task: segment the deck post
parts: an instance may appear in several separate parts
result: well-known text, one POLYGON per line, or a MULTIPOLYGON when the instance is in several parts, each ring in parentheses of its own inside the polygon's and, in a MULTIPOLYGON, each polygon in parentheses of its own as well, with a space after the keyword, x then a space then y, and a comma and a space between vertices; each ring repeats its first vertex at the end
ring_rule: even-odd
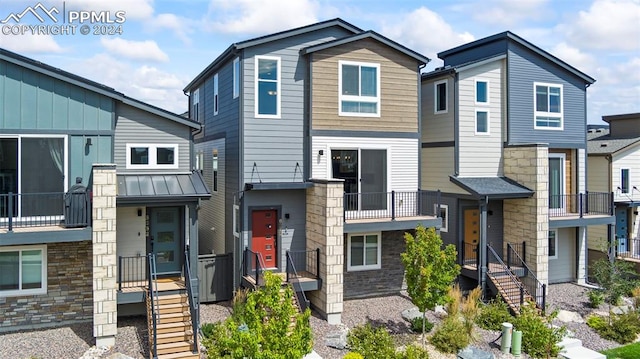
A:
POLYGON ((391 208, 392 212, 391 215, 391 219, 392 221, 395 220, 396 215, 395 210, 395 191, 391 191, 391 208))
POLYGON ((15 193, 9 192, 8 197, 8 232, 12 232, 13 230, 13 216, 14 204, 13 200, 14 194, 15 193))

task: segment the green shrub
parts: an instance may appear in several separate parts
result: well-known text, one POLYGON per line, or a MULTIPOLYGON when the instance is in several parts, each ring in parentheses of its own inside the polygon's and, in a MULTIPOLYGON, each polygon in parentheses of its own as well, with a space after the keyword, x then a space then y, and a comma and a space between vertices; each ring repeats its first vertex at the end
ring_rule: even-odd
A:
POLYGON ((520 315, 514 318, 514 328, 523 332, 522 341, 522 350, 534 358, 543 358, 556 357, 560 351, 560 347, 556 344, 563 338, 566 331, 566 327, 555 328, 551 326, 551 321, 556 314, 546 317, 542 317, 532 305, 522 305, 520 315))
POLYGON ((604 303, 605 296, 603 291, 595 289, 588 292, 588 297, 590 305, 593 308, 597 308, 602 304, 604 303))
POLYGON ((215 327, 215 323, 203 323, 200 328, 202 335, 205 338, 210 338, 213 334, 213 332, 215 327))
POLYGON ((601 337, 623 344, 629 343, 635 340, 640 332, 640 318, 637 312, 632 311, 627 313, 618 315, 612 315, 609 321, 602 317, 592 317, 588 318, 587 324, 595 330, 596 330, 601 337))
POLYGON ((438 350, 445 353, 455 353, 469 345, 470 339, 464 324, 457 316, 447 316, 439 327, 437 327, 433 335, 430 339, 431 344, 438 350))
POLYGON ((429 357, 428 351, 424 348, 420 346, 413 344, 406 346, 405 351, 397 355, 398 359, 428 359, 429 357))
POLYGON ((345 359, 364 359, 364 357, 360 354, 356 352, 349 352, 342 358, 345 359))
POLYGON ((599 332, 605 329, 609 326, 609 324, 605 318, 601 316, 596 315, 592 315, 588 317, 587 318, 586 323, 589 327, 593 328, 596 332, 601 333, 599 332))
MULTIPOLYGON (((423 327, 423 317, 421 316, 422 317, 417 317, 412 320, 411 323, 411 330, 417 333, 422 333, 423 327)), ((434 325, 433 323, 428 320, 424 319, 424 329, 426 333, 429 333, 432 329, 434 325)))
POLYGON ((365 325, 357 326, 350 330, 347 339, 347 343, 350 350, 360 354, 365 358, 388 359, 392 359, 396 358, 395 347, 391 336, 384 327, 373 328, 369 322, 365 325))
POLYGON ((476 318, 476 324, 483 329, 499 331, 502 329, 502 323, 507 322, 513 322, 513 317, 510 313, 507 304, 503 301, 499 299, 495 299, 481 307, 479 315, 476 318))

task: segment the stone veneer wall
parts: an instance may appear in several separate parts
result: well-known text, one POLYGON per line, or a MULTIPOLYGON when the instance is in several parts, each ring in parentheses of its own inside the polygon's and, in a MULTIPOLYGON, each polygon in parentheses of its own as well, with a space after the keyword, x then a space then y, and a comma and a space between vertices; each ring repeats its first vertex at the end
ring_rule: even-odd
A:
POLYGON ((116 205, 117 183, 115 164, 93 165, 93 198, 92 219, 93 233, 92 238, 93 248, 93 333, 96 338, 96 346, 115 346, 115 336, 117 332, 117 277, 116 230, 116 205))
POLYGON ((544 145, 522 145, 524 146, 505 147, 504 152, 504 163, 503 168, 505 176, 527 187, 535 192, 532 198, 504 200, 503 212, 504 216, 504 243, 519 243, 526 242, 526 255, 524 259, 540 281, 546 284, 548 283, 548 231, 549 227, 548 204, 548 147, 544 145))
MULTIPOLYGON (((381 270, 372 270, 347 272, 346 255, 345 256, 345 263, 343 267, 344 273, 344 297, 348 299, 353 298, 375 296, 398 293, 404 289, 404 267, 401 260, 400 254, 405 251, 406 246, 404 238, 405 231, 390 231, 386 232, 382 232, 381 265, 381 270)), ((344 245, 347 249, 347 234, 344 237, 344 245)))
POLYGON ((90 240, 81 242, 55 243, 47 245, 47 294, 0 298, 0 332, 64 325, 69 323, 91 321, 93 315, 92 268, 92 248, 90 240))
POLYGON ((343 310, 343 268, 344 250, 343 227, 344 221, 343 204, 344 182, 340 180, 311 180, 315 185, 306 191, 306 224, 307 250, 313 250, 320 247, 320 262, 319 275, 323 282, 320 290, 308 292, 308 297, 313 306, 321 312, 330 324, 339 324, 341 320, 341 314, 343 310))

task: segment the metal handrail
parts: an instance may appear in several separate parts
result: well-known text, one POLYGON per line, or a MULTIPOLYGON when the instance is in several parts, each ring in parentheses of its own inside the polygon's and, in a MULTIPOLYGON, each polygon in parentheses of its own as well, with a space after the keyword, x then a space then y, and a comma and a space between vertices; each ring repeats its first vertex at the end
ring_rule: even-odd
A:
POLYGON ((184 255, 185 255, 185 259, 183 263, 184 270, 185 282, 187 289, 187 293, 189 297, 189 304, 191 315, 192 328, 193 336, 193 346, 192 353, 197 354, 198 352, 198 344, 197 340, 198 334, 198 317, 199 319, 198 310, 198 304, 195 299, 191 282, 191 274, 189 258, 189 250, 185 250, 184 255))
POLYGON ((251 273, 249 272, 254 272, 254 276, 255 285, 259 286, 260 273, 262 273, 263 264, 261 260, 261 254, 257 252, 254 252, 248 248, 245 248, 244 262, 243 269, 243 276, 251 278, 251 273), (255 263, 255 271, 251 269, 251 263, 255 263))
MULTIPOLYGON (((498 255, 490 244, 487 244, 488 253, 489 258, 491 255, 495 260, 496 263, 503 269, 499 272, 492 271, 490 265, 487 266, 487 274, 495 274, 502 273, 506 274, 509 278, 512 286, 519 290, 520 298, 519 302, 520 306, 524 304, 524 300, 526 289, 520 280, 514 275, 506 264, 502 260, 498 255)), ((493 263, 488 257, 488 264, 493 263)), ((505 290, 506 293, 506 287, 505 290)))
POLYGON ((143 287, 146 276, 147 258, 146 256, 118 256, 118 289, 120 292, 123 288, 138 287, 143 287))
POLYGON ((317 279, 319 279, 319 269, 320 249, 318 248, 314 250, 297 251, 293 250, 287 251, 296 267, 296 268, 303 269, 311 275, 317 279))
MULTIPOLYGON (((517 260, 516 265, 524 268, 525 279, 522 283, 530 294, 535 293, 534 297, 536 304, 544 313, 546 305, 546 284, 542 283, 535 275, 518 252, 512 245, 511 243, 507 243, 507 251, 508 249, 507 257, 511 259, 514 255, 517 260)), ((509 267, 511 266, 511 260, 508 259, 509 267)), ((525 244, 523 242, 523 249, 525 244)))
POLYGON ((159 298, 157 286, 157 279, 156 257, 154 253, 148 253, 149 262, 149 274, 148 278, 149 286, 148 293, 151 297, 150 296, 151 306, 151 311, 153 327, 153 342, 150 349, 151 354, 154 359, 158 357, 157 350, 157 320, 155 310, 156 307, 159 308, 159 298))
POLYGON ((304 293, 300 284, 300 280, 294 264, 289 252, 289 251, 286 252, 287 266, 286 270, 287 278, 287 282, 293 286, 301 311, 304 312, 309 306, 309 302, 304 293))

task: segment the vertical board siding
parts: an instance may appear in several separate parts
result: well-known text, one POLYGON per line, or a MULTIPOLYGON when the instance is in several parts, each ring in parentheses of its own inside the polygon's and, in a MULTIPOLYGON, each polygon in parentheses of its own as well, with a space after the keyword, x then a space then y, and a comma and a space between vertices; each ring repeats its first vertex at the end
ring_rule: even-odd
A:
POLYGON ((576 227, 571 227, 569 228, 560 228, 557 230, 558 244, 557 253, 559 258, 555 259, 549 259, 549 283, 571 282, 575 279, 575 262, 576 252, 575 248, 576 238, 575 233, 576 227))
POLYGON ((636 190, 631 190, 634 185, 640 190, 640 143, 636 143, 636 144, 618 152, 613 155, 612 178, 612 188, 609 190, 616 192, 616 200, 623 201, 629 201, 629 197, 635 202, 640 202, 640 191, 636 190), (622 191, 615 191, 619 186, 621 187, 621 168, 625 168, 629 169, 629 177, 630 193, 626 194, 619 193, 622 191))
POLYGON ((4 61, 0 61, 0 128, 6 129, 35 130, 56 130, 65 131, 69 129, 90 131, 94 130, 111 130, 113 126, 113 113, 115 109, 114 101, 107 97, 77 86, 4 61))
POLYGON ((459 73, 458 89, 459 107, 458 138, 459 170, 460 176, 475 177, 502 176, 502 124, 501 81, 503 65, 502 59, 483 65, 481 65, 459 73), (476 111, 489 111, 489 134, 476 134, 476 111), (488 104, 476 104, 476 80, 487 81, 488 85, 488 104))
POLYGON ((548 143, 550 147, 566 144, 584 147, 586 140, 585 85, 583 81, 538 55, 534 54, 517 44, 510 44, 508 53, 509 129, 509 137, 508 142, 512 144, 529 143, 548 143), (534 82, 540 82, 563 85, 563 96, 562 101, 564 130, 534 130, 534 82))
POLYGON ((178 144, 178 169, 173 171, 190 171, 192 167, 190 159, 190 151, 191 129, 187 126, 149 113, 132 107, 127 105, 120 104, 117 106, 118 114, 118 118, 115 132, 114 149, 114 159, 119 173, 135 172, 166 173, 167 169, 131 170, 126 170, 126 143, 132 143, 155 144, 178 144))
POLYGON ((242 91, 244 95, 243 118, 243 137, 242 182, 256 182, 260 179, 264 182, 286 182, 301 181, 304 171, 305 83, 308 76, 306 59, 299 56, 299 50, 305 47, 339 38, 351 34, 341 28, 333 27, 248 48, 244 50, 242 91), (280 95, 281 105, 280 118, 255 118, 255 59, 257 55, 279 57, 281 69, 281 91, 280 95))
POLYGON ((75 177, 82 177, 83 181, 83 185, 87 186, 92 172, 92 165, 96 163, 112 163, 112 136, 100 136, 78 135, 71 135, 68 142, 69 146, 68 160, 69 170, 68 186, 70 187, 75 184, 75 177), (92 145, 87 147, 86 143, 88 139, 91 139, 92 145))
POLYGON ((418 176, 418 139, 371 138, 349 137, 335 137, 313 136, 311 153, 313 154, 312 165, 312 178, 321 179, 328 179, 333 178, 330 169, 331 149, 387 149, 387 172, 388 178, 387 185, 388 191, 416 191, 419 185, 418 176), (320 150, 324 150, 324 155, 321 156, 317 155, 320 150))
POLYGON ((416 60, 372 39, 367 39, 319 51, 313 54, 312 71, 312 130, 352 130, 414 132, 418 132, 418 64, 416 60), (375 118, 343 115, 339 116, 339 65, 339 61, 365 62, 379 65, 380 87, 380 116, 375 118))
POLYGON ((231 215, 232 206, 227 207, 225 203, 226 191, 226 156, 225 139, 220 139, 196 144, 194 147, 195 154, 202 152, 204 156, 204 168, 202 172, 204 178, 207 185, 211 191, 211 198, 207 201, 202 201, 202 206, 199 212, 198 224, 199 228, 199 254, 224 254, 232 251, 232 248, 227 248, 225 243, 226 233, 226 229, 225 216, 227 212, 231 215), (218 149, 218 191, 214 193, 213 178, 213 151, 218 149))
POLYGON ((421 82, 421 88, 422 94, 421 98, 422 136, 422 142, 435 142, 454 141, 454 122, 455 111, 454 90, 454 79, 450 74, 437 78, 425 80, 421 82), (448 80, 447 90, 448 112, 441 114, 434 114, 435 104, 434 83, 445 79, 448 80))
POLYGON ((420 188, 427 190, 440 190, 445 193, 469 194, 461 188, 450 181, 450 176, 455 175, 454 160, 455 147, 431 147, 431 148, 421 148, 422 153, 421 160, 422 176, 420 188))

